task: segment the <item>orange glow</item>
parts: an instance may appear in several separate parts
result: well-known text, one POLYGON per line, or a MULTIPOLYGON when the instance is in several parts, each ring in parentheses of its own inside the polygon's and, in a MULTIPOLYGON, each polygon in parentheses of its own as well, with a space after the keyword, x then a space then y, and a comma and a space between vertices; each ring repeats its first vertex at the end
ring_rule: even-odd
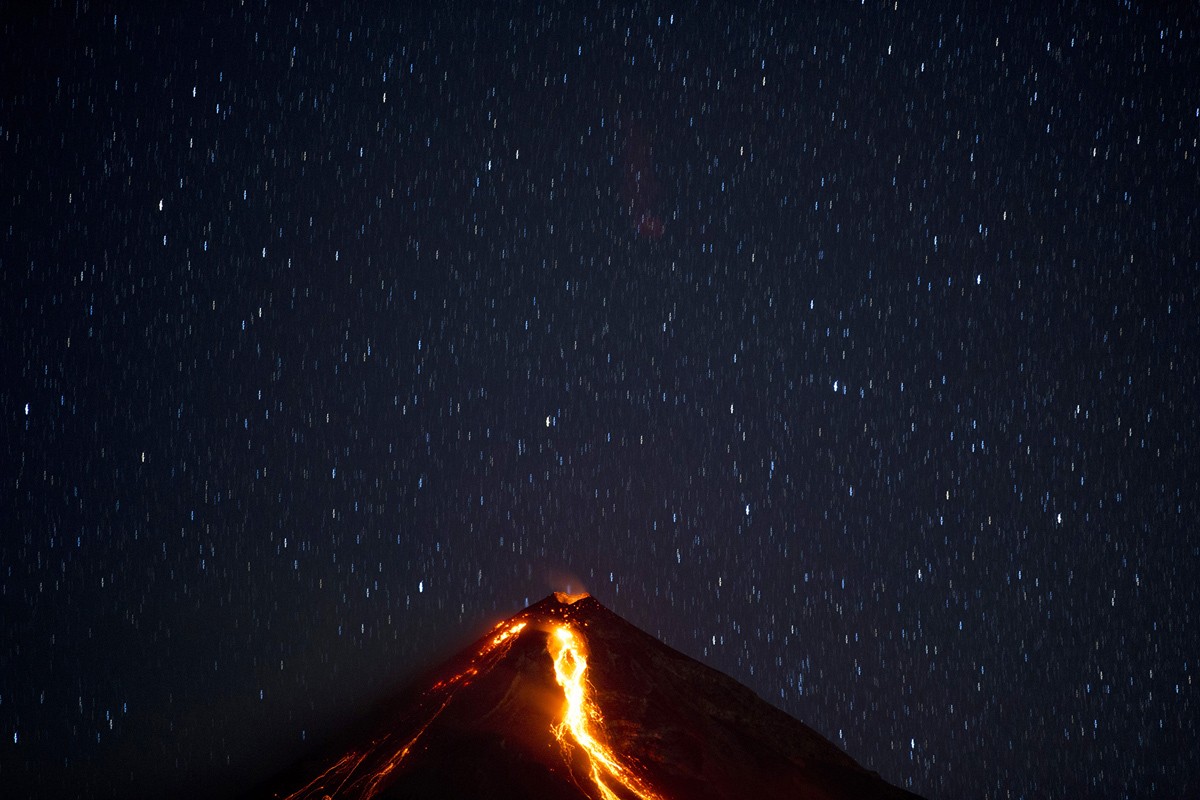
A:
POLYGON ((458 689, 469 684, 471 680, 481 672, 481 663, 486 659, 489 667, 502 658, 515 639, 527 626, 528 622, 520 621, 504 627, 502 623, 493 630, 503 628, 479 650, 466 669, 451 677, 437 682, 426 693, 426 697, 438 702, 438 707, 404 743, 397 747, 390 736, 374 742, 369 749, 361 753, 352 751, 302 788, 287 796, 284 800, 323 800, 333 797, 353 796, 369 800, 380 792, 388 778, 410 754, 420 738, 450 703, 458 689), (373 765, 360 771, 369 758, 373 765), (381 750, 387 754, 380 760, 381 750))
POLYGON ((325 791, 325 787, 335 785, 333 796, 337 793, 366 757, 368 753, 360 753, 351 751, 295 793, 287 796, 286 800, 311 796, 330 797, 331 795, 325 791))
MULTIPOLYGON (((452 702, 458 691, 499 663, 529 622, 510 622, 499 625, 460 672, 436 682, 426 691, 421 701, 420 723, 415 729, 408 728, 402 740, 398 734, 389 734, 372 742, 367 748, 348 753, 302 788, 287 796, 286 800, 326 800, 339 797, 353 797, 369 800, 388 788, 426 732, 452 702)), ((637 763, 627 756, 620 758, 604 738, 604 719, 592 695, 592 688, 586 678, 587 652, 581 633, 560 618, 548 638, 548 649, 552 659, 556 682, 562 689, 565 700, 562 720, 550 730, 566 752, 575 745, 582 749, 589 763, 591 781, 595 784, 600 800, 627 800, 632 796, 644 800, 664 800, 633 770, 637 763)), ((567 606, 589 595, 559 595, 559 601, 567 606)))
POLYGON ((494 638, 490 649, 494 649, 509 639, 518 634, 527 626, 527 622, 521 622, 513 625, 503 631, 494 638))
POLYGON ((584 677, 587 667, 587 659, 583 644, 572 629, 566 625, 555 628, 549 640, 549 649, 553 659, 556 681, 562 687, 566 700, 563 721, 553 729, 556 737, 564 745, 567 735, 586 752, 591 766, 591 776, 604 800, 620 800, 620 796, 610 786, 610 782, 645 800, 661 800, 660 796, 655 793, 617 757, 610 747, 598 738, 592 729, 603 724, 602 714, 588 696, 589 685, 584 677))

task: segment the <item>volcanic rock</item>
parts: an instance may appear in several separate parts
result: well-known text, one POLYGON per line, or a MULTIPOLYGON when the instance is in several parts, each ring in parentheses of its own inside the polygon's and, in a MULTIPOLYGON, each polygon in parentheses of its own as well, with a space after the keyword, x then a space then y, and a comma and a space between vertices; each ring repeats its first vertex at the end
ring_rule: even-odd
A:
POLYGON ((334 751, 293 768, 253 796, 305 800, 324 798, 540 798, 548 800, 795 798, 843 799, 916 797, 867 770, 812 729, 768 703, 731 678, 671 648, 611 612, 590 596, 555 593, 506 620, 419 682, 361 731, 348 734, 334 751), (602 754, 593 754, 563 722, 568 703, 555 668, 554 650, 568 640, 578 648, 564 655, 559 664, 582 666, 583 724, 602 754), (605 752, 614 760, 611 768, 599 763, 605 752))

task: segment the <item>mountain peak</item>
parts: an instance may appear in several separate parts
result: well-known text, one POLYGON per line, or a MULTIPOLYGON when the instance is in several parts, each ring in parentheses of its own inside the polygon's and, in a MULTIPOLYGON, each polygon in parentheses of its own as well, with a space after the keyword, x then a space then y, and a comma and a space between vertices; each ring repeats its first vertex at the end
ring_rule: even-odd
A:
POLYGON ((712 798, 759 797, 912 798, 860 766, 813 730, 764 701, 736 681, 671 648, 620 617, 586 593, 555 592, 499 624, 404 695, 372 726, 351 734, 346 746, 285 776, 269 797, 284 798, 537 797, 549 800, 666 800, 670 798, 712 798))

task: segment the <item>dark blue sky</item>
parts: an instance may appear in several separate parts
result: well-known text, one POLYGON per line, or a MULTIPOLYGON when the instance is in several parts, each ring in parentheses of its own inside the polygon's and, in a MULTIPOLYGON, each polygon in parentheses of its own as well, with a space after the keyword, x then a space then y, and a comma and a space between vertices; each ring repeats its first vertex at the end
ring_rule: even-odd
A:
POLYGON ((1200 790, 1187 752, 1195 738, 1200 551, 1196 536, 1200 19, 1184 4, 1109 3, 936 11, 920 3, 822 3, 812 8, 550 5, 411 13, 384 2, 326 10, 257 1, 156 12, 81 3, 0 12, 0 248, 5 486, 0 547, 0 779, 33 796, 161 796, 164 790, 224 793, 272 770, 349 715, 500 618, 570 583, 659 638, 742 681, 894 782, 930 797, 1180 797, 1200 790))

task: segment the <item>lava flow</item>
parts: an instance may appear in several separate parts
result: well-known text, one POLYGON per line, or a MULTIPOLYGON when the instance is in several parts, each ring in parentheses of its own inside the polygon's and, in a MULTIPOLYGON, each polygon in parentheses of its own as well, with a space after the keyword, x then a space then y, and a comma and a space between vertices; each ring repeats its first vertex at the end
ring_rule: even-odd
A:
MULTIPOLYGON (((591 779, 603 800, 662 800, 631 767, 632 759, 619 757, 606 741, 602 730, 604 721, 585 676, 587 668, 587 650, 578 626, 566 608, 590 596, 585 593, 575 594, 555 593, 558 610, 524 615, 497 626, 459 671, 434 683, 423 695, 417 725, 404 731, 392 731, 346 754, 303 787, 288 794, 284 800, 313 800, 348 796, 368 800, 382 795, 393 796, 391 786, 410 765, 410 756, 423 751, 427 733, 460 696, 460 692, 478 681, 486 682, 530 625, 549 631, 547 648, 552 659, 555 678, 565 698, 561 720, 551 722, 546 735, 552 734, 567 755, 577 745, 587 757, 591 779)), ((584 792, 590 792, 577 781, 575 787, 584 792)))
POLYGON ((753 694, 750 689, 671 648, 616 615, 586 593, 555 592, 504 621, 325 746, 321 755, 307 758, 247 797, 279 800, 390 800, 485 797, 497 800, 635 800, 821 797, 827 800, 921 800, 915 795, 886 783, 811 729, 753 694))
POLYGON ((449 678, 437 682, 427 691, 430 698, 441 695, 441 702, 418 729, 399 746, 387 740, 373 742, 364 752, 351 751, 299 790, 288 795, 283 800, 307 800, 311 798, 328 798, 354 795, 369 800, 377 795, 385 782, 410 754, 418 741, 453 700, 457 690, 469 684, 475 676, 479 675, 485 661, 489 665, 500 659, 519 634, 527 627, 528 622, 521 621, 508 624, 501 623, 493 630, 500 630, 478 652, 467 668, 449 678), (362 774, 358 773, 372 755, 382 760, 362 774), (381 755, 385 748, 391 751, 388 755, 381 755))
POLYGON ((603 720, 602 714, 588 696, 588 684, 584 676, 587 668, 587 660, 582 643, 571 628, 564 625, 554 630, 549 642, 557 683, 562 687, 566 700, 566 708, 562 722, 553 729, 556 737, 562 744, 568 735, 585 751, 591 766, 591 777, 605 800, 620 800, 620 796, 608 785, 611 780, 643 800, 661 800, 628 767, 623 764, 612 750, 592 733, 592 723, 600 724, 603 720))

